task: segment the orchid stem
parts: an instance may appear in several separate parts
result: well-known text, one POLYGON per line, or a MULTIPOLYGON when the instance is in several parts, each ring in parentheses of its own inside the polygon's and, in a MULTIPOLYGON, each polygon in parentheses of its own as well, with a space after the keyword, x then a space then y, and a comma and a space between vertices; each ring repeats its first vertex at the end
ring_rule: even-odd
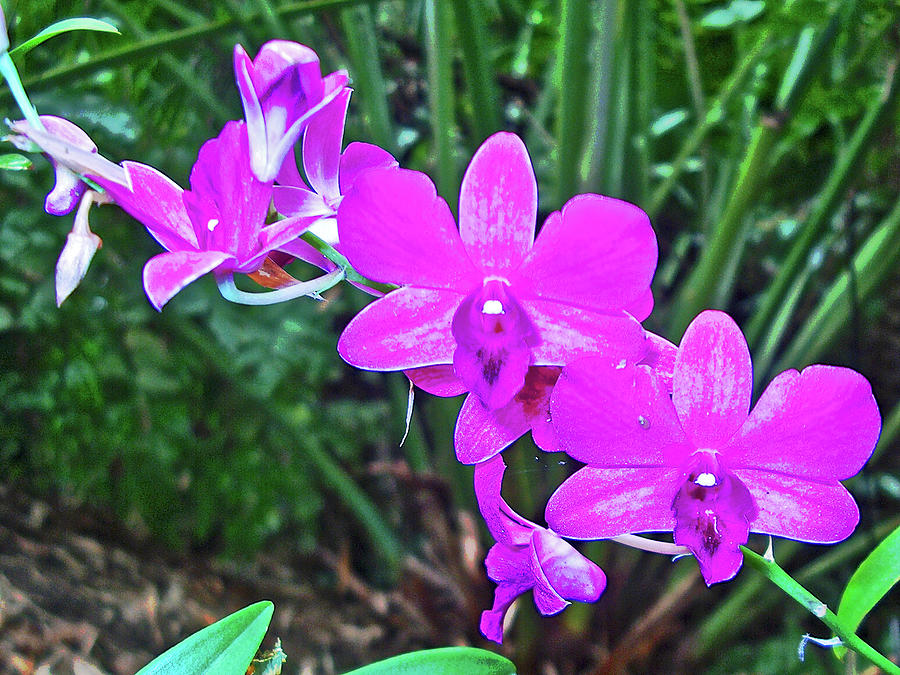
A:
POLYGON ((342 267, 327 274, 307 282, 300 282, 283 287, 273 291, 258 293, 253 293, 240 290, 235 286, 232 273, 217 279, 217 283, 220 293, 225 299, 238 304, 251 305, 271 305, 291 300, 303 296, 310 296, 318 298, 318 294, 331 288, 342 280, 345 275, 342 267))
POLYGON ((843 645, 866 657, 885 672, 900 675, 900 666, 893 663, 846 627, 831 610, 788 574, 773 560, 769 560, 746 547, 740 546, 746 564, 768 579, 818 618, 840 638, 843 645))
POLYGON ((672 543, 658 541, 631 534, 626 534, 611 538, 611 540, 624 545, 650 552, 673 556, 692 555, 689 548, 672 543))
POLYGON ((18 106, 26 119, 31 126, 44 131, 43 125, 39 118, 37 111, 31 103, 26 93, 19 77, 18 72, 11 58, 7 52, 3 51, 0 55, 0 72, 6 81, 18 106))
POLYGON ((373 289, 386 293, 399 287, 392 284, 376 282, 371 280, 356 272, 347 258, 340 253, 332 246, 322 239, 311 232, 306 231, 299 237, 309 244, 325 257, 337 265, 344 271, 344 278, 348 281, 352 281, 373 289))

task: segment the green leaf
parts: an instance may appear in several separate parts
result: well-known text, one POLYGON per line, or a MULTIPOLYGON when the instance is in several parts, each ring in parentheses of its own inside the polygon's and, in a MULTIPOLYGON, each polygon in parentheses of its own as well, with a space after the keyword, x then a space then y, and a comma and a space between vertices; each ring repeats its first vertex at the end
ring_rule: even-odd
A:
POLYGON ((345 675, 455 675, 460 672, 469 675, 515 675, 515 665, 506 658, 485 650, 467 647, 449 647, 414 652, 393 657, 350 672, 345 675))
POLYGON ((244 675, 256 652, 265 634, 274 610, 273 604, 268 601, 261 601, 236 612, 190 636, 167 651, 140 670, 136 675, 244 675))
POLYGON ((88 30, 120 34, 117 27, 105 21, 87 17, 81 17, 62 20, 51 25, 41 31, 33 37, 9 51, 10 56, 22 55, 49 39, 63 33, 78 30, 88 30))
MULTIPOLYGON (((850 629, 856 631, 865 615, 881 600, 900 579, 900 526, 881 542, 863 561, 851 577, 843 593, 837 614, 838 619, 850 629)), ((842 658, 846 648, 840 648, 834 653, 842 658)))
POLYGON ((704 28, 719 29, 727 29, 739 23, 749 22, 765 10, 765 3, 761 0, 733 0, 729 6, 711 11, 701 20, 701 24, 704 28))
POLYGON ((32 168, 33 164, 27 157, 17 154, 4 154, 0 156, 0 170, 10 170, 14 171, 29 170, 32 168))

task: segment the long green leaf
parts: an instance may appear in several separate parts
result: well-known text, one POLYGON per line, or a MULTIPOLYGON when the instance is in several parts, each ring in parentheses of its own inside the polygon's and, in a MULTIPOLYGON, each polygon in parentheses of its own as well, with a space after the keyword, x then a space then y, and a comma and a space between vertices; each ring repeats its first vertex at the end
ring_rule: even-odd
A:
POLYGON ((190 636, 155 659, 139 671, 136 675, 243 675, 254 657, 265 634, 274 610, 273 604, 268 601, 261 601, 236 612, 190 636))
MULTIPOLYGON (((842 595, 837 614, 838 620, 849 628, 855 631, 865 616, 890 590, 900 579, 900 527, 898 527, 871 552, 863 561, 851 577, 842 595)), ((834 653, 842 658, 847 649, 841 647, 834 653)))
POLYGON ((86 30, 121 34, 116 26, 104 21, 87 17, 80 17, 62 20, 47 27, 31 38, 8 52, 12 56, 20 56, 53 37, 68 32, 79 30, 86 30))
POLYGON ((506 658, 485 650, 467 647, 449 647, 414 652, 390 658, 350 672, 345 675, 456 675, 462 673, 469 675, 515 675, 515 665, 506 658))

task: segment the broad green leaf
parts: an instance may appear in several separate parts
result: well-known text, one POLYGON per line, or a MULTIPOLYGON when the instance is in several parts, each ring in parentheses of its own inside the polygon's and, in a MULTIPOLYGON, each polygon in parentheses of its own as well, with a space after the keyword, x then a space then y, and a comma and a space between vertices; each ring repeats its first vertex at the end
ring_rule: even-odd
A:
POLYGON ((0 170, 11 170, 15 171, 28 170, 32 168, 33 164, 27 157, 17 154, 4 154, 0 156, 0 170))
POLYGON ((265 634, 274 610, 273 604, 268 601, 261 601, 236 612, 190 636, 167 651, 140 670, 136 675, 244 675, 256 652, 265 634))
POLYGON ((490 651, 468 647, 449 647, 414 652, 393 657, 350 672, 345 675, 455 675, 459 673, 470 675, 515 675, 515 666, 511 661, 490 651))
POLYGON ((89 30, 101 32, 107 32, 119 34, 117 27, 105 21, 87 17, 81 17, 62 20, 51 25, 41 31, 33 37, 8 52, 12 56, 23 55, 38 45, 51 38, 63 33, 78 30, 89 30))
MULTIPOLYGON (((900 526, 881 542, 863 561, 851 577, 843 593, 837 613, 838 620, 855 632, 865 616, 890 590, 900 579, 900 526)), ((842 658, 846 648, 835 649, 836 655, 842 658)))

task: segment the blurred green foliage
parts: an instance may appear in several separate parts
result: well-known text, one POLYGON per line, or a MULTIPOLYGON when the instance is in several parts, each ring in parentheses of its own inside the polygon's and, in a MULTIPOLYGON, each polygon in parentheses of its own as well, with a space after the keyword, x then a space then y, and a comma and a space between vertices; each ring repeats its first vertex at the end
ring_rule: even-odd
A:
MULTIPOLYGON (((218 0, 202 11, 177 0, 98 0, 38 3, 3 0, 13 46, 60 18, 91 15, 119 26, 122 37, 78 32, 57 37, 16 61, 39 112, 63 115, 88 131, 108 158, 146 161, 183 185, 200 144, 241 112, 232 74, 231 49, 239 41, 253 54, 268 38, 293 38, 318 50, 325 71, 348 67, 355 91, 345 140, 375 140, 396 154, 405 167, 429 171, 452 206, 463 169, 484 136, 501 127, 524 136, 538 176, 542 215, 584 190, 630 199, 650 212, 660 242, 655 311, 646 325, 677 343, 687 319, 707 305, 729 310, 749 335, 758 388, 780 369, 824 361, 854 367, 871 379, 886 423, 875 460, 850 484, 863 512, 861 527, 841 557, 783 547, 783 565, 816 573, 802 581, 821 597, 837 599, 851 571, 876 540, 875 527, 898 511, 900 399, 900 149, 897 107, 898 6, 893 0, 793 0, 785 3, 703 0, 460 0, 257 2, 218 0)), ((418 402, 409 439, 399 451, 407 393, 402 379, 349 371, 334 354, 336 335, 365 298, 347 286, 321 306, 305 300, 274 308, 238 308, 220 300, 210 279, 191 285, 157 315, 143 297, 140 268, 159 249, 142 228, 112 207, 96 210, 91 225, 105 240, 81 286, 58 311, 53 304, 53 266, 72 221, 49 217, 38 209, 53 176, 39 160, 34 172, 0 171, 0 466, 9 480, 115 507, 130 522, 182 547, 205 546, 232 554, 248 554, 278 534, 314 547, 333 509, 361 524, 378 554, 397 560, 397 541, 410 542, 395 510, 364 471, 371 460, 403 458, 417 471, 437 468, 451 484, 458 505, 471 504, 470 470, 454 463, 451 436, 457 401, 418 402)), ((791 608, 767 618, 741 607, 784 605, 777 592, 744 575, 684 607, 678 638, 658 637, 657 652, 710 663, 711 672, 811 672, 796 661, 794 636, 809 625, 801 611, 791 608), (723 619, 715 610, 732 596, 743 602, 723 619), (765 623, 776 638, 752 633, 765 623)), ((618 592, 584 615, 568 609, 570 631, 602 630, 600 612, 622 631, 675 588, 683 568, 644 560, 639 574, 630 555, 601 547, 598 561, 616 571, 615 586, 640 588, 641 597, 618 592)), ((537 520, 549 477, 568 469, 530 463, 535 451, 526 439, 510 454, 511 502, 537 520)), ((537 646, 524 608, 512 640, 523 673, 537 646)), ((891 612, 877 607, 862 628, 874 645, 889 648, 891 612)), ((816 670, 834 668, 834 661, 808 646, 816 670)), ((10 97, 1 92, 0 111, 15 117, 10 97)))

